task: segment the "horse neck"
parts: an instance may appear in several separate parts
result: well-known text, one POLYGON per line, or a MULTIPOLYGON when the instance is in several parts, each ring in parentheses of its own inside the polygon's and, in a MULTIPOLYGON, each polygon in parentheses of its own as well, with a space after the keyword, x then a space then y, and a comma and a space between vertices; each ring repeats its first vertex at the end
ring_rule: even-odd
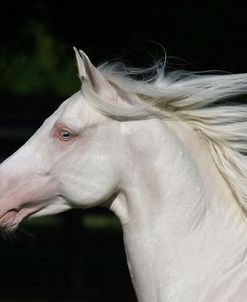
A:
POLYGON ((151 121, 126 123, 123 127, 126 143, 125 154, 123 158, 123 172, 121 193, 111 206, 122 222, 127 259, 134 286, 136 290, 139 301, 191 301, 203 301, 198 298, 209 295, 213 284, 219 283, 225 274, 230 272, 243 262, 246 254, 247 242, 246 224, 230 190, 216 168, 210 156, 207 146, 189 129, 177 123, 149 120, 151 121))

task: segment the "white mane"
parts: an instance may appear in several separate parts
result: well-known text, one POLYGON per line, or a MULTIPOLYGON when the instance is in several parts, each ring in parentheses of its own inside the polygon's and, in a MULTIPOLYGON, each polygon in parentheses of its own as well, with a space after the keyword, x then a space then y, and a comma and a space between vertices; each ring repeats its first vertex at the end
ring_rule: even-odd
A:
POLYGON ((87 98, 98 111, 115 119, 122 120, 153 118, 155 116, 166 119, 178 119, 184 121, 192 127, 209 145, 214 162, 230 187, 238 203, 245 214, 247 214, 247 155, 247 111, 247 74, 228 74, 220 75, 198 74, 179 71, 165 75, 164 65, 158 64, 149 69, 138 69, 128 68, 120 64, 104 64, 98 68, 126 102, 126 106, 115 105, 104 100, 84 83, 82 89, 87 98))

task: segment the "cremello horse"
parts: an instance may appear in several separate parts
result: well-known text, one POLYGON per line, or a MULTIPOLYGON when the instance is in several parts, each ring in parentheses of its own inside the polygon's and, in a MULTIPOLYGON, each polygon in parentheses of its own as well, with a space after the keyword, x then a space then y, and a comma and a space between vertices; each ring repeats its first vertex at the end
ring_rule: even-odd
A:
POLYGON ((110 208, 119 218, 122 224, 127 258, 132 280, 139 302, 247 302, 247 160, 245 154, 247 150, 247 102, 239 102, 239 96, 247 95, 247 75, 200 75, 180 73, 172 73, 165 76, 163 67, 155 66, 156 75, 143 79, 143 71, 112 64, 105 64, 96 69, 83 52, 75 49, 82 89, 63 103, 53 115, 49 117, 29 141, 13 155, 0 165, 0 226, 8 231, 17 227, 24 217, 32 217, 57 213, 73 208, 83 208, 103 205, 110 208), (132 74, 141 76, 142 80, 133 79, 132 74), (224 101, 231 98, 231 103, 224 101))

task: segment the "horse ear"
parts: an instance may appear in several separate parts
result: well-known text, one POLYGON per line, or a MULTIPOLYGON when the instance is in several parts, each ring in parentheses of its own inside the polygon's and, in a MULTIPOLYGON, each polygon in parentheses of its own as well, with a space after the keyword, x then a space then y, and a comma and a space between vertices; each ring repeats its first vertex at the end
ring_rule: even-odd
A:
POLYGON ((98 93, 102 95, 107 97, 111 96, 111 98, 116 96, 116 92, 114 89, 104 77, 100 71, 93 65, 88 57, 82 50, 78 50, 74 47, 77 63, 79 74, 80 77, 82 81, 87 81, 90 85, 93 90, 98 93))
POLYGON ((74 48, 77 64, 78 69, 79 73, 79 76, 82 81, 85 79, 86 79, 86 72, 85 68, 84 63, 81 56, 76 47, 73 47, 73 50, 74 48))

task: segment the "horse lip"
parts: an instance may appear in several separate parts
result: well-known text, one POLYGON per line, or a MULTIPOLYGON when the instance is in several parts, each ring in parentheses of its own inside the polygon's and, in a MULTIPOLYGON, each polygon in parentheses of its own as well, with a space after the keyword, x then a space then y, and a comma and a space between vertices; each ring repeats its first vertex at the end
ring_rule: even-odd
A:
POLYGON ((23 207, 19 209, 15 208, 13 208, 4 213, 0 218, 0 227, 6 228, 12 230, 10 229, 15 229, 23 219, 28 217, 37 212, 41 210, 44 207, 33 207, 25 208, 23 207))
POLYGON ((10 228, 11 228, 16 225, 16 219, 18 212, 16 209, 11 209, 9 210, 2 215, 1 214, 0 221, 0 226, 5 228, 5 227, 9 229, 10 228))
POLYGON ((13 212, 17 213, 20 211, 16 208, 11 208, 13 209, 10 209, 6 212, 1 215, 0 218, 1 219, 5 217, 3 216, 6 216, 9 212, 13 212))
POLYGON ((37 201, 35 202, 27 202, 23 204, 18 208, 12 208, 8 210, 3 214, 0 217, 0 228, 2 228, 13 229, 19 225, 22 220, 29 217, 35 213, 38 212, 44 208, 49 204, 50 199, 46 199, 48 200, 42 200, 42 204, 37 201))

